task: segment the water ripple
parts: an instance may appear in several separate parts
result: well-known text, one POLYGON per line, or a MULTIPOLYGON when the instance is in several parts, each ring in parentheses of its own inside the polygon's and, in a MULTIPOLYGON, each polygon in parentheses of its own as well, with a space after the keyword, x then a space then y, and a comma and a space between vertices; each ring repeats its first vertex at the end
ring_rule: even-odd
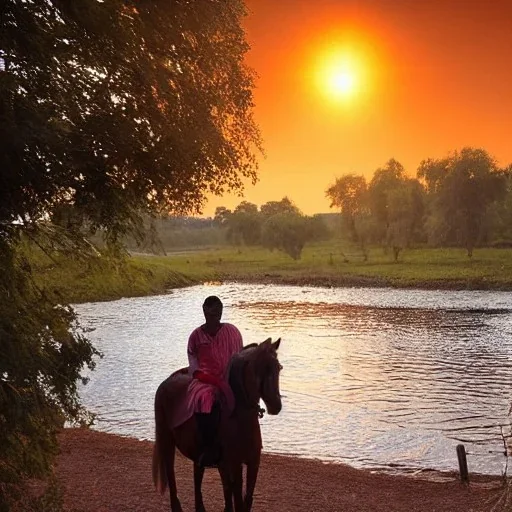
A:
POLYGON ((262 419, 265 450, 348 463, 357 467, 456 470, 455 445, 462 441, 471 453, 469 463, 472 471, 499 474, 504 466, 503 437, 510 434, 509 410, 512 375, 512 294, 505 292, 479 291, 431 291, 383 289, 335 289, 227 283, 223 285, 191 287, 160 296, 78 305, 77 310, 84 325, 95 329, 89 336, 104 355, 87 386, 80 389, 86 405, 98 414, 97 429, 148 439, 153 437, 153 397, 158 384, 174 369, 187 365, 186 344, 190 331, 202 322, 201 305, 205 296, 215 293, 225 302, 225 319, 239 326, 246 343, 259 342, 269 336, 284 338, 279 357, 284 367, 282 375, 283 411, 279 416, 262 419))

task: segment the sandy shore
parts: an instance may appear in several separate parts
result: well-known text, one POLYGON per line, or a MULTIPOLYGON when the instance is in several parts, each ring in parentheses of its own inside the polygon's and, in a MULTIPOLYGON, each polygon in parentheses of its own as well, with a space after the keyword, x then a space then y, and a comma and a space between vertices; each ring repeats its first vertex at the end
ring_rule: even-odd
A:
POLYGON ((234 282, 238 283, 319 287, 334 288, 383 288, 388 287, 398 289, 445 290, 455 291, 464 290, 479 290, 512 291, 512 283, 498 283, 488 280, 484 277, 477 277, 469 279, 455 278, 418 280, 405 281, 383 276, 361 276, 346 274, 304 276, 284 275, 277 273, 251 274, 243 275, 219 273, 219 283, 234 282))
MULTIPOLYGON (((499 479, 475 478, 469 487, 460 484, 455 477, 436 481, 415 477, 375 474, 336 464, 327 464, 317 461, 265 454, 263 459, 255 496, 254 511, 298 511, 367 512, 371 511, 390 512, 441 512, 455 511, 474 512, 489 512, 503 493, 499 479)), ((152 485, 151 470, 152 442, 131 439, 84 429, 65 429, 60 436, 61 452, 57 461, 57 475, 64 488, 66 510, 76 512, 164 512, 169 510, 168 495, 162 496, 156 493, 152 485)), ((178 455, 176 466, 179 495, 185 511, 193 511, 192 463, 178 455)), ((207 511, 223 511, 222 491, 218 473, 214 470, 207 470, 203 487, 207 511)))

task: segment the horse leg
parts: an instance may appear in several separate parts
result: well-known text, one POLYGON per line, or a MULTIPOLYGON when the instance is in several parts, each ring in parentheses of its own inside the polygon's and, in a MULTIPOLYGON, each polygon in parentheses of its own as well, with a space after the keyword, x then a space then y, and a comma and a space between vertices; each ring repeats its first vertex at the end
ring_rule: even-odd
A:
POLYGON ((182 512, 182 508, 177 496, 177 492, 174 468, 176 442, 172 431, 167 424, 165 412, 167 396, 165 388, 161 385, 158 389, 155 398, 155 441, 153 457, 153 479, 156 487, 163 493, 167 484, 169 488, 171 512, 182 512))
POLYGON ((219 471, 221 479, 223 490, 225 505, 224 512, 233 512, 233 499, 232 484, 230 474, 228 470, 224 467, 219 467, 219 471))
POLYGON ((245 500, 246 512, 250 512, 252 507, 253 501, 253 497, 260 464, 260 458, 258 454, 258 457, 247 465, 247 474, 246 491, 245 500))
POLYGON ((204 467, 194 463, 194 483, 195 505, 195 512, 206 512, 203 501, 202 492, 201 488, 205 469, 204 467))
POLYGON ((233 468, 232 479, 232 485, 234 502, 234 506, 235 512, 245 512, 245 504, 243 498, 243 467, 241 463, 235 467, 237 468, 233 468))
POLYGON ((170 433, 166 442, 167 448, 164 453, 166 453, 165 461, 166 471, 168 482, 170 497, 170 504, 171 512, 183 512, 180 502, 177 495, 177 489, 174 469, 175 455, 176 447, 174 439, 170 433))

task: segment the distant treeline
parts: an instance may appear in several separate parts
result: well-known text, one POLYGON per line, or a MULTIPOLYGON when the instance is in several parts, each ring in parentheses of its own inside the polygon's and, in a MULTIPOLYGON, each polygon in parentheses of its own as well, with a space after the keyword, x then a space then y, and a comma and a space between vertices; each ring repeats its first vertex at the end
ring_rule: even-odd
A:
MULTIPOLYGON (((259 207, 244 200, 232 211, 224 207, 217 208, 213 218, 176 217, 158 218, 148 222, 146 232, 153 234, 146 239, 144 247, 160 248, 165 251, 178 248, 226 245, 264 246, 271 250, 282 250, 295 259, 299 259, 303 248, 307 242, 327 240, 340 230, 340 214, 320 214, 313 216, 306 216, 286 197, 279 201, 271 201, 259 207)), ((128 249, 135 250, 138 246, 135 240, 131 239, 127 241, 128 249)))
MULTIPOLYGON (((186 247, 214 246, 227 244, 265 247, 284 251, 295 259, 299 259, 305 243, 339 237, 351 240, 360 250, 363 258, 367 258, 369 246, 381 246, 390 250, 396 260, 404 248, 413 246, 452 247, 466 248, 469 258, 477 246, 512 247, 512 166, 500 169, 493 158, 483 149, 465 148, 442 159, 429 159, 422 161, 414 178, 407 175, 403 166, 393 158, 383 167, 376 169, 369 181, 363 175, 347 174, 340 177, 326 189, 326 195, 331 201, 331 206, 342 213, 305 216, 289 198, 285 197, 280 201, 270 201, 260 206, 243 200, 233 211, 225 207, 218 207, 213 218, 173 217, 155 219, 150 223, 154 236, 148 238, 154 248, 159 247, 164 250, 186 247)), ((136 249, 135 241, 128 241, 129 248, 136 249)))
POLYGON ((474 247, 481 246, 512 247, 512 166, 499 168, 495 160, 483 149, 465 148, 442 159, 427 159, 420 163, 416 178, 407 177, 403 166, 394 159, 389 160, 385 166, 376 170, 369 182, 362 175, 348 174, 339 178, 326 191, 332 206, 340 209, 345 231, 364 253, 368 244, 379 244, 392 249, 396 260, 402 249, 415 244, 427 244, 431 246, 464 247, 471 258, 474 247))

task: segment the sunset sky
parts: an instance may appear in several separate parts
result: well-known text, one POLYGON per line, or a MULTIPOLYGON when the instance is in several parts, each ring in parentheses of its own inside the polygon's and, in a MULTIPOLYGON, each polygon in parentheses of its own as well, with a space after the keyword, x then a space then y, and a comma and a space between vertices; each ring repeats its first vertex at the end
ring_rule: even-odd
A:
POLYGON ((512 162, 512 1, 505 0, 248 0, 250 14, 246 21, 247 35, 252 48, 247 60, 259 75, 255 92, 256 118, 262 132, 266 157, 260 159, 259 181, 256 186, 248 185, 242 198, 232 195, 212 199, 205 208, 205 215, 212 215, 216 206, 234 207, 243 199, 259 204, 288 195, 305 214, 331 211, 324 192, 337 176, 351 172, 369 177, 391 157, 398 159, 413 176, 421 160, 428 157, 438 158, 467 145, 484 147, 504 165, 512 162))

